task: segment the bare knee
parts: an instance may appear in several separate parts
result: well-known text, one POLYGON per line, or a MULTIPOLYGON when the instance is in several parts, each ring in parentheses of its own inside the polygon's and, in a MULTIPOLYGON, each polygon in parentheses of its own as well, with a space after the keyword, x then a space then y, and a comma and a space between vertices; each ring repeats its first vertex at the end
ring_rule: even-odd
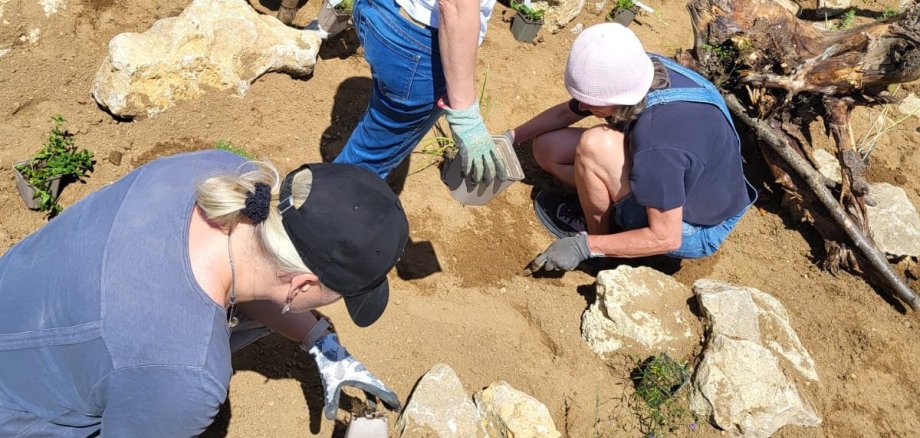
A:
POLYGON ((598 126, 585 130, 581 136, 576 151, 576 155, 582 159, 588 159, 594 161, 621 161, 625 153, 624 147, 624 138, 623 134, 606 126, 598 126))

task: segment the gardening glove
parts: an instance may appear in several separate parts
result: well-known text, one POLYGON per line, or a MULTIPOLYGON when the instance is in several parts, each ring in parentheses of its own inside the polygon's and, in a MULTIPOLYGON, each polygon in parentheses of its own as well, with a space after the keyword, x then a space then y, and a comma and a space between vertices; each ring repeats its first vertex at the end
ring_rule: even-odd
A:
POLYGON ((398 411, 401 407, 399 399, 396 394, 377 378, 367 370, 365 366, 348 353, 346 349, 340 344, 336 333, 331 333, 316 341, 307 351, 314 357, 323 382, 324 390, 324 414, 329 420, 334 420, 338 408, 341 391, 344 386, 352 386, 360 389, 380 399, 388 408, 398 411))
POLYGON ((527 269, 531 273, 540 270, 554 271, 558 270, 569 271, 573 270, 582 262, 593 257, 600 257, 603 255, 597 254, 592 254, 588 246, 587 238, 587 234, 583 233, 575 236, 559 239, 552 243, 544 252, 540 254, 532 261, 527 269))
POLYGON ((477 183, 484 182, 488 185, 496 178, 500 181, 507 180, 504 163, 496 150, 495 145, 483 122, 477 102, 467 108, 460 111, 445 107, 447 121, 459 150, 463 175, 471 177, 472 182, 477 183))

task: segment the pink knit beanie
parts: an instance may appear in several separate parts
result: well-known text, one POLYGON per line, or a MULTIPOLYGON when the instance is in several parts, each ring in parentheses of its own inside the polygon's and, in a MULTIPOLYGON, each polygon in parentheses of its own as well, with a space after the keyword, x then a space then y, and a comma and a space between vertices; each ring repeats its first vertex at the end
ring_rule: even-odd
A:
POLYGON ((564 75, 564 83, 571 96, 582 103, 594 106, 633 105, 642 100, 649 90, 654 76, 654 68, 652 63, 635 34, 622 25, 614 23, 604 23, 589 27, 580 33, 573 44, 568 59, 564 75))

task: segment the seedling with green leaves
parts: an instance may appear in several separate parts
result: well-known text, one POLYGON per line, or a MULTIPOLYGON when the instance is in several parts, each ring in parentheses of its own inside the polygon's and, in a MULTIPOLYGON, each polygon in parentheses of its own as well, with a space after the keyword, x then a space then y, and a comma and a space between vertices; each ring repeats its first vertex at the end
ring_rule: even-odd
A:
POLYGON ((62 211, 57 194, 52 192, 51 188, 55 180, 63 178, 73 178, 79 181, 94 169, 93 153, 85 149, 79 149, 74 142, 73 135, 63 128, 64 119, 60 114, 51 118, 54 122, 51 132, 39 151, 27 161, 15 167, 27 183, 34 191, 34 199, 38 200, 38 210, 49 213, 52 217, 62 211))
POLYGON ((353 0, 342 0, 332 8, 337 12, 343 13, 351 13, 353 9, 353 0))
POLYGON ((511 0, 511 8, 519 13, 526 19, 532 22, 541 22, 546 11, 545 9, 538 9, 528 5, 524 3, 516 2, 515 0, 511 0))

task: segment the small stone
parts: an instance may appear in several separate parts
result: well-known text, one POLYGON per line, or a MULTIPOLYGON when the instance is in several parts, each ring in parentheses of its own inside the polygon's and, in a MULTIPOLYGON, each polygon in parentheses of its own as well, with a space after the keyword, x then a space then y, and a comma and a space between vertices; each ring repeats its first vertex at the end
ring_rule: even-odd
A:
POLYGON ((576 35, 581 32, 584 28, 584 27, 583 23, 577 23, 570 31, 571 33, 576 35))
POLYGON ((558 438, 562 435, 556 428, 548 409, 540 402, 529 395, 515 389, 505 382, 500 381, 479 392, 474 395, 474 400, 489 437, 502 438, 558 438))
POLYGON ((108 161, 112 164, 118 167, 121 163, 123 155, 123 153, 119 151, 111 151, 108 156, 108 161))

